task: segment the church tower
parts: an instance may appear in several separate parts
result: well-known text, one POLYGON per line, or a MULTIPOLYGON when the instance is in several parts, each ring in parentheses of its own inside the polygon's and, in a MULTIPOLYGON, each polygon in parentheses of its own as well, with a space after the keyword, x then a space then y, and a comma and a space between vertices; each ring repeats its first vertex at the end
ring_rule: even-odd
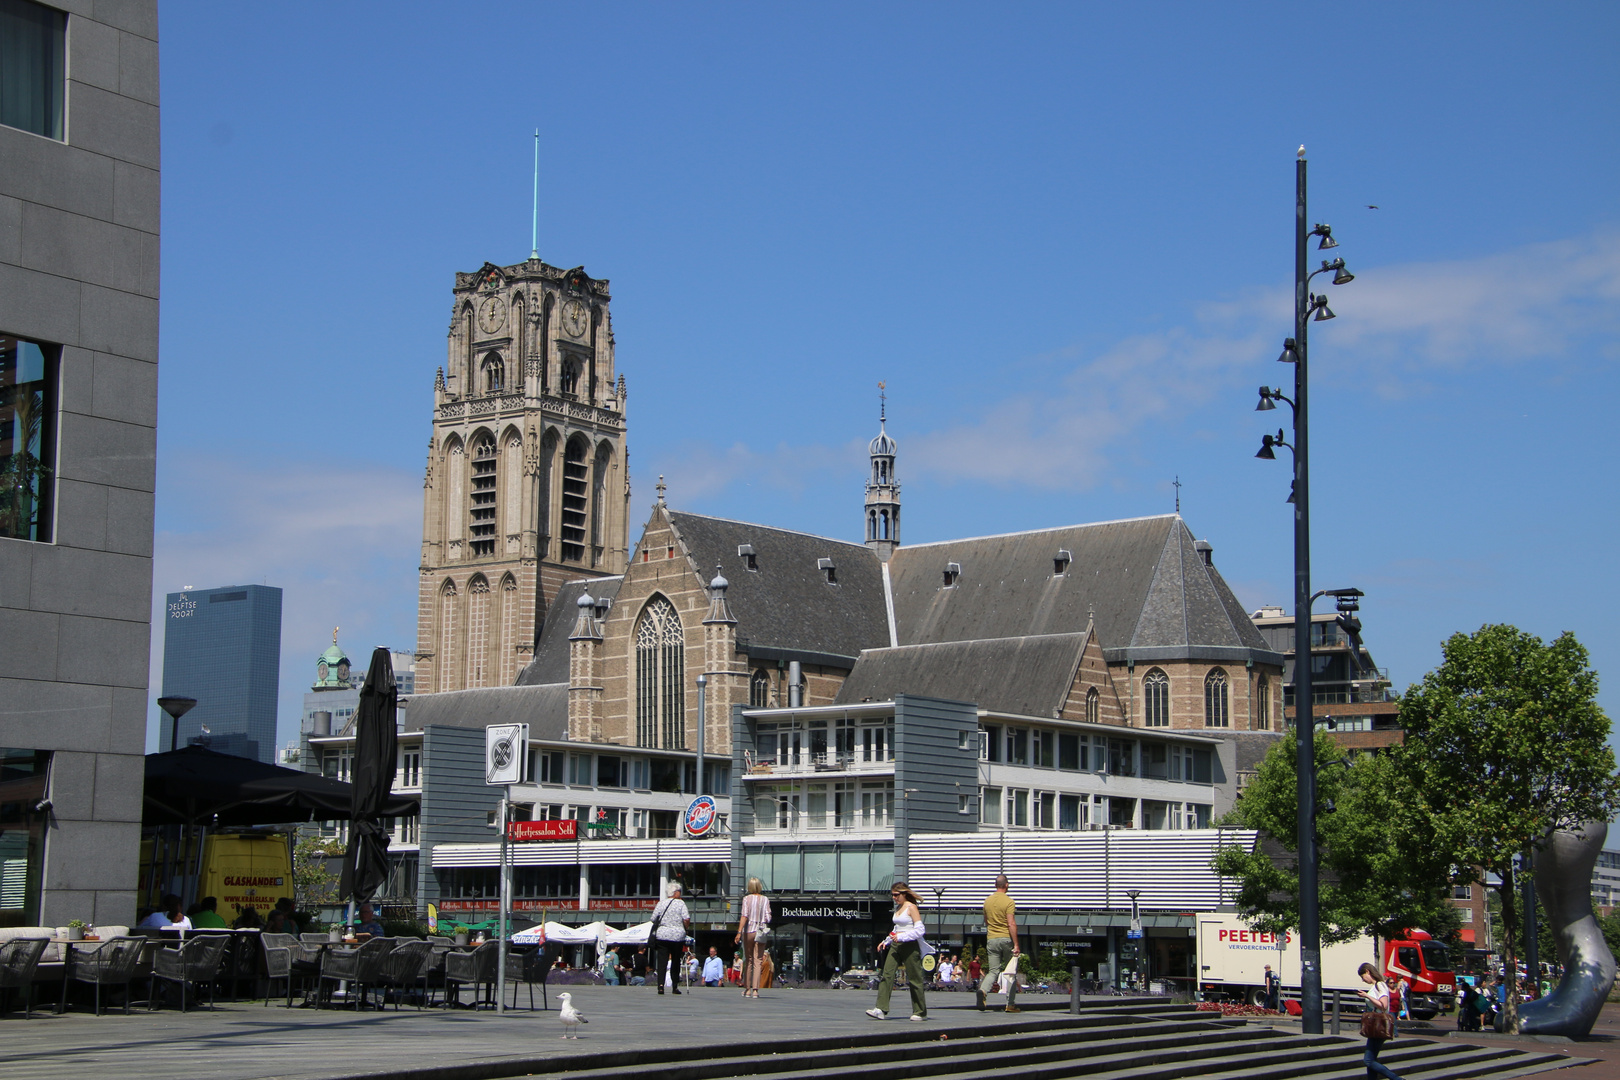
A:
POLYGON ((900 542, 900 487, 895 474, 896 442, 886 434, 886 395, 880 406, 880 433, 869 443, 870 472, 865 491, 866 543, 886 563, 900 542))
POLYGON ((625 436, 626 381, 615 373, 609 282, 591 278, 580 268, 560 270, 534 257, 520 264, 456 274, 446 365, 435 374, 433 419, 425 479, 416 666, 418 691, 435 692, 511 684, 533 655, 540 628, 560 585, 567 580, 624 573, 629 552, 629 485, 625 436))

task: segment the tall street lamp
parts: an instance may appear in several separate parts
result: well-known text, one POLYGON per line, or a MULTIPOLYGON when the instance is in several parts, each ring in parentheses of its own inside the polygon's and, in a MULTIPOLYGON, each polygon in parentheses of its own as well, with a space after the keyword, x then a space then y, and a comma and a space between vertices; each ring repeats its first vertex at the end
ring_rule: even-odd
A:
POLYGON ((157 699, 159 706, 171 719, 171 751, 178 748, 178 725, 181 718, 197 704, 197 700, 189 697, 175 696, 168 696, 157 699))
POLYGON ((1279 361, 1295 365, 1294 397, 1290 400, 1276 390, 1261 389, 1259 411, 1274 409, 1276 399, 1291 404, 1294 416, 1294 440, 1290 447, 1280 429, 1277 436, 1265 435, 1258 457, 1271 460, 1274 446, 1288 446, 1294 455, 1294 482, 1289 501, 1294 504, 1295 592, 1295 681, 1300 903, 1302 1030, 1308 1034, 1322 1034, 1321 953, 1316 832, 1315 781, 1310 660, 1310 578, 1307 395, 1307 332, 1310 321, 1326 321, 1335 317, 1325 298, 1309 292, 1310 281, 1319 274, 1332 271, 1335 286, 1353 281, 1341 257, 1322 261, 1320 270, 1307 270, 1307 243, 1312 236, 1320 238, 1318 250, 1337 248, 1330 225, 1320 224, 1307 228, 1307 163, 1303 146, 1299 148, 1296 164, 1295 251, 1295 321, 1293 337, 1286 339, 1279 361))

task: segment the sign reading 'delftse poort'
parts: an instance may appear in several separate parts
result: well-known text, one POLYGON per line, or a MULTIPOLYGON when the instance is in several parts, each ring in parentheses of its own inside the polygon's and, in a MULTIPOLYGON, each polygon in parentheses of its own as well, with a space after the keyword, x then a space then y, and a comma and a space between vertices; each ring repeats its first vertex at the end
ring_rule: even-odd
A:
POLYGON ((831 904, 789 904, 775 903, 775 917, 779 920, 832 919, 865 920, 870 918, 869 904, 859 903, 847 905, 831 904))
POLYGON ((577 822, 572 819, 555 820, 515 821, 508 824, 508 838, 515 842, 562 840, 575 840, 577 836, 577 822))
POLYGON ((486 784, 503 786, 521 783, 527 762, 528 725, 524 724, 494 725, 486 727, 486 784))

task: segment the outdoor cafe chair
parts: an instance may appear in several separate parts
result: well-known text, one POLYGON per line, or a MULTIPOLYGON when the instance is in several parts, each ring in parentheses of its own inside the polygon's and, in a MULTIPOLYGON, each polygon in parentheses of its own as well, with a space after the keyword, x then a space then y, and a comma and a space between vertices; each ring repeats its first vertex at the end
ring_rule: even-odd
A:
POLYGON ((548 1008, 546 997, 546 979, 549 972, 549 965, 546 961, 543 948, 508 952, 506 964, 506 983, 512 986, 512 1009, 516 1009, 519 986, 527 984, 530 1001, 530 1011, 534 1010, 533 989, 538 984, 542 989, 542 1012, 548 1008))
POLYGON ((353 949, 327 951, 322 957, 320 975, 322 996, 329 996, 326 982, 346 982, 350 984, 348 993, 353 999, 357 1010, 364 1001, 367 988, 378 983, 382 964, 387 955, 399 942, 389 938, 373 938, 353 949))
MULTIPOLYGON (((260 936, 263 943, 267 978, 271 988, 277 979, 285 980, 287 1004, 291 1008, 294 979, 318 977, 320 970, 318 959, 320 951, 309 949, 302 944, 296 935, 265 933, 260 936)), ((265 1002, 267 1006, 270 995, 267 988, 265 1002)))
POLYGON ((48 938, 15 938, 0 945, 0 991, 19 988, 23 991, 24 1013, 25 1019, 31 1019, 31 1000, 32 988, 41 956, 50 942, 48 938))
POLYGON ((192 984, 208 986, 210 1008, 214 1007, 215 984, 224 952, 229 940, 225 934, 198 935, 181 943, 179 947, 160 949, 153 957, 153 990, 149 1006, 155 1010, 159 980, 179 983, 181 1012, 186 1011, 187 989, 192 984))
POLYGON ((101 991, 102 986, 123 986, 125 993, 124 1012, 128 1016, 131 993, 130 986, 134 979, 146 944, 145 937, 125 937, 110 938, 95 949, 76 949, 71 971, 73 981, 94 984, 95 1010, 97 1016, 102 1014, 101 991))
POLYGON ((492 939, 480 945, 470 953, 450 952, 445 957, 446 1005, 450 1004, 452 988, 464 984, 472 984, 474 988, 473 1008, 480 1004, 480 987, 489 986, 488 1004, 494 1005, 493 995, 499 949, 505 946, 501 941, 492 939))
POLYGON ((444 989, 445 985, 445 957, 458 949, 454 940, 448 937, 429 935, 427 939, 431 950, 425 960, 419 975, 425 1000, 431 1004, 431 996, 434 988, 444 989))
POLYGON ((431 942, 423 940, 406 940, 387 954, 382 963, 378 984, 381 995, 379 1007, 386 1003, 387 992, 392 991, 396 993, 395 1003, 397 1011, 399 999, 417 988, 422 970, 432 950, 431 942))

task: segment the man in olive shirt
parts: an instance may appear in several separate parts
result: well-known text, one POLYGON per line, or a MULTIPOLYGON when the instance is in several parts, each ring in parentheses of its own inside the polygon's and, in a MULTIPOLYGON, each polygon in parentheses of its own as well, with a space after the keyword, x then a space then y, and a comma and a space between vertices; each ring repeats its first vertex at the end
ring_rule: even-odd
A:
MULTIPOLYGON (((977 1006, 981 1012, 985 1009, 985 997, 995 986, 999 976, 1011 958, 1019 956, 1014 900, 1008 894, 1009 882, 1004 874, 997 874, 995 890, 985 901, 983 907, 986 922, 988 969, 976 991, 977 1006)), ((1022 1011, 1014 1002, 1018 981, 1014 974, 1009 989, 1006 1011, 1015 1013, 1022 1011)))

